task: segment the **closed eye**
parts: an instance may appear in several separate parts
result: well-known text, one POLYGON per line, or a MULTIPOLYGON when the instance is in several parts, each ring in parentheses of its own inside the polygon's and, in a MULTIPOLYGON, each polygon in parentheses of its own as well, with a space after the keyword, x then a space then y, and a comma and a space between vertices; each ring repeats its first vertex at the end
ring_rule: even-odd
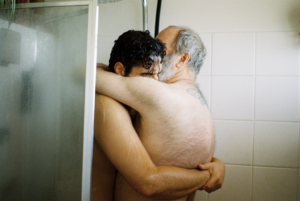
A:
POLYGON ((154 75, 154 73, 148 72, 146 73, 141 73, 141 75, 146 76, 150 76, 154 75))

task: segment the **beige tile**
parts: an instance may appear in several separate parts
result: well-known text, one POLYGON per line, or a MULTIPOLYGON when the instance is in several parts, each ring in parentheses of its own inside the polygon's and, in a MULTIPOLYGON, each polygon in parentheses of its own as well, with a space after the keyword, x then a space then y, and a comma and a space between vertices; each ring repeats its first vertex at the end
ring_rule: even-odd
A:
POLYGON ((207 193, 204 191, 198 191, 197 190, 196 195, 194 199, 194 201, 207 201, 207 193))
POLYGON ((215 156, 220 159, 225 163, 244 165, 252 165, 252 160, 253 138, 253 122, 233 121, 221 121, 215 120, 214 122, 216 139, 215 152, 215 156))
POLYGON ((200 36, 203 43, 205 47, 207 52, 206 57, 204 61, 204 63, 200 70, 199 76, 200 75, 211 75, 211 34, 209 33, 200 33, 199 36, 200 36))
POLYGON ((252 169, 251 167, 243 166, 236 166, 226 165, 225 178, 222 188, 208 195, 208 201, 232 201, 236 200, 237 201, 251 201, 251 196, 252 174, 252 169))
POLYGON ((289 167, 298 167, 299 132, 299 123, 291 123, 269 122, 255 122, 254 143, 254 165, 266 166, 289 167))
POLYGON ((212 59, 212 75, 254 75, 254 43, 255 45, 254 37, 254 33, 220 33, 216 34, 213 34, 212 59))
POLYGON ((215 119, 246 120, 253 120, 254 106, 253 101, 254 97, 253 88, 253 84, 254 80, 253 77, 232 77, 212 76, 212 102, 211 109, 213 118, 215 119))
POLYGON ((294 201, 297 199, 297 195, 298 191, 297 187, 298 169, 276 168, 258 167, 254 167, 253 176, 253 200, 258 201, 286 201, 294 201))
POLYGON ((299 77, 257 77, 256 80, 255 110, 255 120, 284 121, 299 121, 299 77))
POLYGON ((256 40, 256 75, 299 75, 299 36, 294 32, 280 32, 274 33, 257 33, 256 40))
POLYGON ((283 31, 294 30, 299 31, 299 12, 300 2, 297 0, 263 0, 265 1, 257 0, 246 1, 226 0, 216 0, 212 1, 202 0, 164 0, 162 4, 161 17, 161 21, 160 25, 161 29, 170 25, 175 25, 188 26, 191 28, 195 29, 199 32, 230 32, 234 31, 238 32, 245 31, 283 31))
POLYGON ((197 76, 197 78, 195 82, 195 83, 200 90, 206 102, 208 107, 210 108, 210 99, 211 83, 211 77, 209 76, 197 76))

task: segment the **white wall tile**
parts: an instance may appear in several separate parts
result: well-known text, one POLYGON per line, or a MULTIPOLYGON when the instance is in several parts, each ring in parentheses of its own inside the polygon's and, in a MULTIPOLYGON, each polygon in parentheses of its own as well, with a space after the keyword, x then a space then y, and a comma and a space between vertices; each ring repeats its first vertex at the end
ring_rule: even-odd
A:
POLYGON ((298 170, 296 169, 272 168, 258 167, 254 167, 253 174, 253 200, 258 201, 293 201, 297 199, 297 182, 298 174, 297 176, 298 170))
POLYGON ((258 33, 256 41, 257 42, 256 47, 256 75, 299 75, 299 37, 298 32, 279 32, 277 33, 258 33))
POLYGON ((210 99, 211 83, 211 77, 209 76, 197 76, 197 78, 195 82, 196 85, 200 90, 202 94, 203 95, 208 107, 210 108, 210 99))
POLYGON ((253 75, 254 71, 254 47, 255 43, 254 38, 254 33, 220 33, 216 34, 213 34, 212 61, 212 75, 253 75))
POLYGON ((225 175, 225 179, 222 188, 208 195, 208 201, 231 201, 235 200, 240 201, 251 201, 251 193, 252 173, 252 169, 251 167, 243 166, 236 166, 226 165, 225 175))
POLYGON ((256 80, 255 108, 255 119, 258 120, 283 121, 299 121, 299 77, 257 77, 256 80))
POLYGON ((116 35, 121 35, 122 33, 131 29, 142 30, 143 28, 143 23, 142 8, 141 1, 137 0, 124 0, 117 2, 113 3, 99 4, 99 17, 98 34, 99 36, 116 35))
POLYGON ((117 36, 101 36, 103 37, 98 37, 98 43, 97 58, 97 62, 99 63, 103 63, 108 65, 111 51, 114 44, 114 41, 119 37, 117 36))
POLYGON ((207 199, 207 193, 204 191, 197 191, 195 197, 194 201, 206 201, 207 199))
POLYGON ((253 105, 253 99, 254 94, 253 89, 253 77, 226 77, 212 76, 212 103, 211 108, 213 119, 220 119, 243 120, 253 120, 253 114, 254 110, 253 105))
POLYGON ((212 1, 204 0, 166 0, 162 1, 160 30, 170 25, 175 25, 188 26, 199 32, 213 32, 256 31, 278 31, 299 30, 299 16, 298 16, 300 4, 298 0, 249 0, 238 1, 234 0, 216 0, 212 1))
POLYGON ((209 33, 200 33, 199 36, 200 36, 203 43, 205 47, 207 52, 206 57, 204 61, 203 66, 201 67, 199 75, 211 75, 211 34, 209 33))
MULTIPOLYGON (((143 30, 143 19, 142 0, 123 0, 118 2, 113 3, 99 4, 99 21, 98 32, 99 36, 116 35, 120 35, 124 32, 132 29, 137 30, 143 30)), ((148 28, 151 34, 154 35, 154 31, 156 11, 157 0, 148 0, 148 28)))
POLYGON ((214 121, 216 141, 215 148, 215 152, 214 156, 220 159, 225 163, 244 165, 252 165, 253 133, 253 122, 235 121, 224 121, 216 120, 214 121))
POLYGON ((299 123, 267 122, 255 122, 254 143, 254 165, 266 166, 289 167, 298 167, 298 160, 299 138, 299 123))

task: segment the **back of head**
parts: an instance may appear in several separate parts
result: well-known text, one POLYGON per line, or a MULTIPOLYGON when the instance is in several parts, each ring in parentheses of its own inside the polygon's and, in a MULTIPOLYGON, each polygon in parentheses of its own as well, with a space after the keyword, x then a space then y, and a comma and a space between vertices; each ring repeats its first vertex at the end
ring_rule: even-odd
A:
POLYGON ((109 66, 110 71, 114 72, 114 67, 117 62, 121 62, 125 68, 125 76, 129 74, 134 66, 138 66, 142 65, 144 68, 149 69, 154 62, 158 61, 159 56, 162 62, 165 55, 165 47, 163 43, 159 40, 153 38, 150 34, 148 30, 144 32, 140 31, 129 30, 121 35, 115 42, 110 55, 109 66))
POLYGON ((201 67, 202 67, 206 54, 206 50, 198 34, 197 34, 193 31, 191 29, 183 28, 182 29, 179 33, 174 44, 174 54, 176 53, 180 54, 185 53, 189 53, 190 55, 190 59, 188 63, 189 69, 189 70, 195 77, 199 72, 201 67))

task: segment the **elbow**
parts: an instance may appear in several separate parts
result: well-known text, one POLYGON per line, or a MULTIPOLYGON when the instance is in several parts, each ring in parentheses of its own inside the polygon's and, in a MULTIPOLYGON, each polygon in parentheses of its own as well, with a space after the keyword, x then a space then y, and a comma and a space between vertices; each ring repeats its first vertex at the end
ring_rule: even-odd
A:
POLYGON ((160 190, 158 182, 155 178, 151 177, 147 177, 149 178, 145 178, 145 180, 137 186, 136 186, 135 190, 139 193, 145 197, 150 198, 155 198, 160 195, 160 190))
POLYGON ((154 189, 150 187, 145 187, 148 185, 143 185, 146 186, 142 188, 140 194, 144 196, 145 197, 150 198, 154 198, 156 195, 156 193, 154 189))

